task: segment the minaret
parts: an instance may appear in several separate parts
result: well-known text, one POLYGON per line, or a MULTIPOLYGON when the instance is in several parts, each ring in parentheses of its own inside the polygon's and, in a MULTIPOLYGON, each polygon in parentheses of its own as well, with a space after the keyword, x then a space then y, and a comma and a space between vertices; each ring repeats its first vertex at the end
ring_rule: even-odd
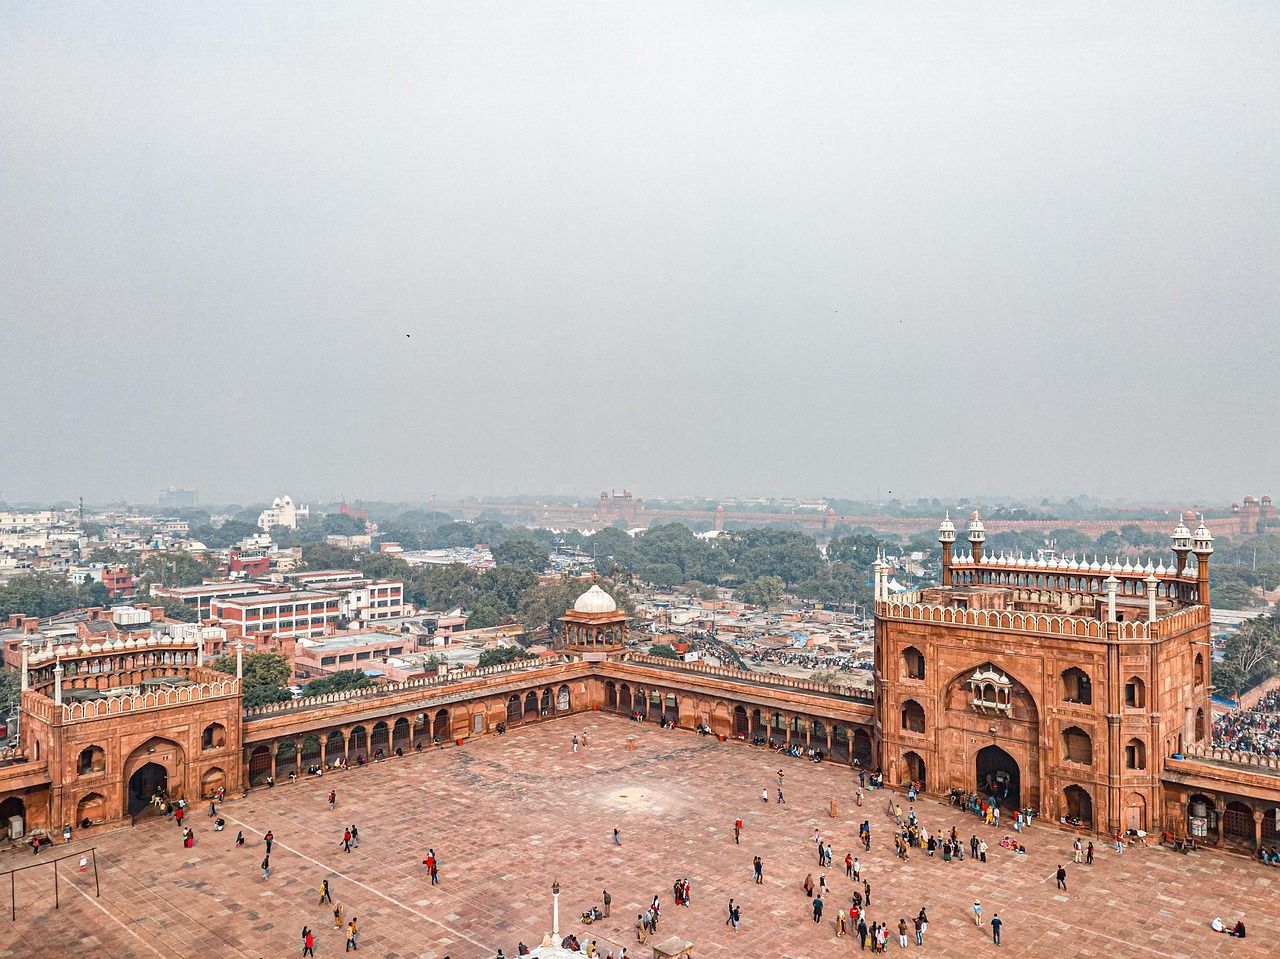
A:
POLYGON ((985 528, 982 522, 979 512, 975 510, 972 514, 968 529, 968 539, 971 545, 974 565, 981 564, 983 546, 985 539, 985 528))
POLYGON ((236 647, 236 671, 237 679, 243 680, 243 654, 244 644, 242 640, 237 640, 236 647))
POLYGON ((1159 586, 1159 580, 1152 574, 1146 577, 1145 581, 1148 603, 1148 623, 1154 623, 1157 617, 1157 594, 1159 586))
POLYGON ((1208 607, 1210 603, 1209 559, 1214 550, 1213 545, 1213 538, 1204 523, 1202 515, 1198 526, 1192 535, 1192 548, 1197 560, 1198 600, 1199 604, 1208 607))
POLYGON ((29 659, 31 644, 29 640, 23 640, 21 645, 22 657, 21 684, 21 690, 24 691, 29 688, 29 659))
POLYGON ((874 582, 874 601, 878 603, 883 599, 883 593, 884 571, 885 565, 882 561, 878 550, 877 557, 873 564, 874 582))
POLYGON ((1172 548, 1177 558, 1175 569, 1175 576, 1181 577, 1186 567, 1188 554, 1191 549, 1191 534, 1180 518, 1171 535, 1172 548))
POLYGON ((938 534, 942 552, 942 586, 947 587, 952 585, 952 572, 951 568, 953 544, 956 538, 956 528, 950 519, 948 509, 943 522, 939 525, 938 534))
POLYGON ((1107 623, 1116 623, 1116 597, 1119 585, 1119 580, 1113 575, 1109 575, 1104 582, 1107 600, 1107 623))
POLYGON ((54 671, 54 703, 58 706, 62 705, 62 683, 64 668, 59 659, 56 663, 54 671))

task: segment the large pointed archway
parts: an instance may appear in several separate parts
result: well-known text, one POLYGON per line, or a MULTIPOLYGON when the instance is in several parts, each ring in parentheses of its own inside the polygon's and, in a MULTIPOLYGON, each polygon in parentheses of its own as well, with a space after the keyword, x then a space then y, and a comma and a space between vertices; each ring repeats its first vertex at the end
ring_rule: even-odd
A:
POLYGON ((168 796, 168 772, 164 766, 152 761, 144 764, 133 773, 129 780, 127 792, 127 814, 132 817, 147 807, 155 795, 168 796))
MULTIPOLYGON (((187 794, 185 778, 185 754, 181 746, 171 740, 160 737, 152 737, 135 748, 126 759, 124 766, 124 775, 127 786, 124 792, 124 815, 132 816, 147 806, 158 788, 162 789, 171 798, 196 798, 187 794)), ((193 789, 198 788, 198 783, 192 783, 193 789)))
POLYGON ((945 688, 944 707, 939 718, 939 755, 946 763, 945 781, 936 782, 936 788, 973 791, 985 797, 995 797, 1000 806, 1011 811, 1022 806, 1040 807, 1042 802, 1040 776, 1040 708, 1029 688, 999 662, 980 661, 953 675, 945 688))
POLYGON ((975 763, 975 790, 978 794, 994 799, 997 805, 1009 811, 1020 809, 1020 771, 1016 760, 1000 746, 991 744, 978 751, 975 763))

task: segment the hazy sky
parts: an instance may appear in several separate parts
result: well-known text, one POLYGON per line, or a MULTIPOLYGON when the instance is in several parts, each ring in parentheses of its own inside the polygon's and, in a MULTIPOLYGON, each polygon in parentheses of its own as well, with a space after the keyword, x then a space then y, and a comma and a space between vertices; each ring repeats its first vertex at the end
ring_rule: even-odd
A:
POLYGON ((585 491, 627 485, 639 494, 918 495, 976 491, 1170 498, 1280 494, 1280 376, 1280 7, 1273 3, 1144 4, 465 2, 452 4, 0 4, 0 498, 152 497, 167 484, 198 487, 204 500, 331 496, 409 499, 460 492, 585 491))

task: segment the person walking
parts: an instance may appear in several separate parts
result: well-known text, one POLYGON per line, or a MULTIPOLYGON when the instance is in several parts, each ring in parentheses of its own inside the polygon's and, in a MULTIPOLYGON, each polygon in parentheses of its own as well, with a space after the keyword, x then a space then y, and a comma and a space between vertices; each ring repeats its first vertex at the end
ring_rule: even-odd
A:
POLYGON ((785 801, 782 789, 780 785, 777 790, 777 800, 776 800, 778 804, 785 804, 785 801))
POLYGON ((341 903, 337 903, 333 911, 334 921, 334 929, 342 929, 342 921, 343 907, 341 903))
POLYGON ((755 884, 762 884, 763 866, 761 857, 757 855, 754 858, 753 865, 755 884))
POLYGON ((643 944, 647 941, 647 923, 644 914, 638 914, 635 923, 635 929, 638 943, 643 944))
POLYGON ((821 923, 823 907, 823 901, 820 895, 813 899, 813 921, 816 925, 821 923))
POLYGON ((327 798, 328 805, 331 811, 334 811, 336 807, 336 790, 331 790, 328 795, 328 800, 327 798))
POLYGON ((1091 840, 1088 844, 1086 858, 1086 864, 1092 865, 1094 861, 1094 845, 1091 840))
POLYGON ((847 920, 845 910, 842 908, 838 910, 836 920, 836 938, 843 938, 847 932, 847 920))
POLYGON ((869 881, 864 879, 863 881, 864 893, 864 902, 866 906, 871 906, 871 887, 869 881))
POLYGON ((619 830, 616 826, 613 830, 613 846, 621 846, 620 834, 619 830))
POLYGON ((923 923, 919 915, 913 919, 916 942, 917 946, 923 946, 923 923))
POLYGON ((1080 838, 1078 837, 1074 840, 1073 847, 1073 863, 1080 864, 1083 860, 1083 844, 1080 838))
POLYGON ((262 879, 269 879, 269 856, 265 856, 261 863, 261 867, 263 874, 262 879))
POLYGON ((732 923, 732 919, 734 908, 734 899, 730 898, 728 902, 726 919, 725 924, 728 925, 732 923))
POLYGON ((979 843, 978 849, 980 860, 984 865, 987 861, 987 855, 988 845, 985 839, 981 839, 979 843))
POLYGON ((328 879, 327 878, 322 881, 319 891, 320 897, 318 905, 322 905, 326 903, 332 904, 332 902, 328 879))
POLYGON ((265 845, 265 853, 268 857, 271 852, 274 840, 274 836, 273 831, 268 830, 264 837, 265 845))
POLYGON ((309 928, 304 927, 302 935, 303 945, 301 956, 314 956, 314 934, 309 928))
POLYGON ((983 910, 980 900, 975 899, 972 908, 976 926, 981 927, 982 923, 982 916, 983 910))
POLYGON ((234 844, 237 847, 243 847, 245 843, 244 835, 242 830, 237 832, 237 835, 234 844))
POLYGON ((1001 946, 1001 930, 1003 923, 998 914, 994 913, 991 922, 991 927, 994 945, 1001 946))
POLYGON ((339 844, 343 846, 345 852, 349 854, 351 850, 352 836, 350 829, 349 828, 344 831, 343 836, 339 844))
POLYGON ((357 937, 357 921, 354 915, 347 928, 347 934, 346 951, 358 950, 357 937))
POLYGON ((743 819, 740 817, 735 820, 734 831, 735 844, 740 844, 740 836, 743 825, 743 819))
POLYGON ((854 859, 851 853, 847 853, 845 859, 846 877, 853 877, 854 873, 853 874, 854 859))
POLYGON ((865 920, 865 916, 860 915, 858 920, 857 929, 860 941, 860 948, 865 951, 867 944, 869 930, 865 920))
POLYGON ((898 936, 900 948, 906 948, 908 944, 907 935, 908 937, 908 924, 906 918, 901 917, 898 926, 898 936))
POLYGON ((355 824, 350 825, 351 841, 353 848, 359 848, 360 844, 358 828, 355 824))
POLYGON ((575 755, 578 751, 579 745, 579 740, 577 735, 572 736, 572 751, 575 755))
POLYGON ((1115 852, 1122 854, 1124 851, 1125 844, 1124 841, 1124 836, 1123 832, 1117 832, 1115 839, 1115 852))
POLYGON ((735 905, 731 915, 731 925, 735 932, 739 930, 739 926, 741 918, 741 912, 740 905, 735 905))
POLYGON ((1066 882, 1066 878, 1067 874, 1065 868, 1060 864, 1056 872, 1057 888, 1066 891, 1067 887, 1066 882))
POLYGON ((603 892, 603 916, 607 919, 610 915, 610 913, 612 898, 608 890, 606 888, 603 892))
POLYGON ((763 802, 768 803, 768 791, 767 787, 762 788, 761 798, 763 802))

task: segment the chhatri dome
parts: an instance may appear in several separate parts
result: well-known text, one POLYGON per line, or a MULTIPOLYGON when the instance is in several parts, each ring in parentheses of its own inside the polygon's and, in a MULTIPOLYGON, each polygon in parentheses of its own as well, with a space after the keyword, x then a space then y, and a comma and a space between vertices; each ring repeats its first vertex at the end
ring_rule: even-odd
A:
POLYGON ((598 585, 593 585, 579 596, 571 609, 567 609, 560 619, 565 650, 592 661, 602 661, 610 654, 621 655, 627 640, 627 614, 618 608, 617 601, 598 585))
POLYGON ((597 584, 593 584, 590 589, 579 596, 575 602, 573 608, 575 612, 589 614, 611 613, 617 611, 617 605, 614 599, 597 584))

